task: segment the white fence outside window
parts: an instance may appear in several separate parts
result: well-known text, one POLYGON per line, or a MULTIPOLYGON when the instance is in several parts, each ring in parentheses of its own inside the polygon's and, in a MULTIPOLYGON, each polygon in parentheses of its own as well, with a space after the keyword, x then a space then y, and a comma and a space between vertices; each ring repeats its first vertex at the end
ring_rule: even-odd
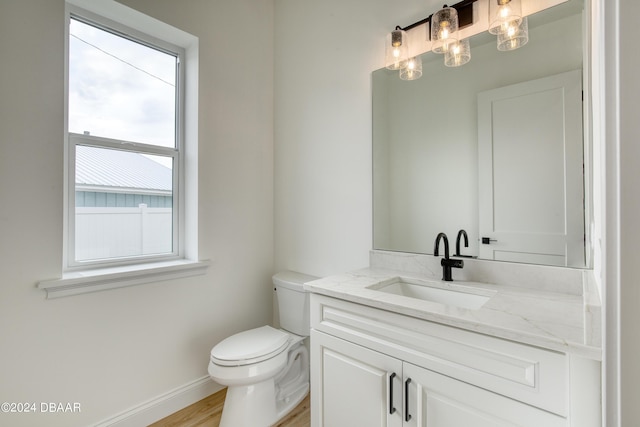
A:
POLYGON ((80 261, 141 255, 172 253, 172 208, 150 208, 145 204, 141 204, 137 207, 126 208, 120 207, 76 207, 76 237, 75 241, 76 259, 80 261))

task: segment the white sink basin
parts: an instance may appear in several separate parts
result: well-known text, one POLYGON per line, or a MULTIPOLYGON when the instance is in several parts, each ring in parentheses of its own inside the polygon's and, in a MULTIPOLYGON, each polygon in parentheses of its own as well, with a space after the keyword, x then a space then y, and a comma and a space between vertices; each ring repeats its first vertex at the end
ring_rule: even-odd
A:
POLYGON ((491 291, 481 290, 473 290, 462 287, 459 287, 463 289, 446 289, 431 282, 397 277, 388 282, 369 286, 368 289, 374 290, 390 294, 397 295, 449 305, 469 309, 480 309, 491 297, 491 291))

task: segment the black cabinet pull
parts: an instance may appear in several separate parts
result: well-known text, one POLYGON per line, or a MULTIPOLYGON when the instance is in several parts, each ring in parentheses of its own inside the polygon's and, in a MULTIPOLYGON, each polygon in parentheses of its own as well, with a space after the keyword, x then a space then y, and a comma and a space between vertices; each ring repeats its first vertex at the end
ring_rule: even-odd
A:
POLYGON ((393 405, 393 380, 396 376, 396 375, 395 371, 389 375, 389 412, 390 414, 394 414, 396 410, 396 409, 393 405))
POLYGON ((409 385, 411 381, 411 378, 407 378, 405 382, 405 420, 406 422, 410 421, 412 417, 409 413, 409 385))

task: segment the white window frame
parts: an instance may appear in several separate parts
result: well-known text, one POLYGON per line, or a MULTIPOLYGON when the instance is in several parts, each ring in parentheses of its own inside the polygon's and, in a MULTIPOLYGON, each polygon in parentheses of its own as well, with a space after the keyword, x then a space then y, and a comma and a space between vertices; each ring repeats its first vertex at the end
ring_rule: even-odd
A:
POLYGON ((61 278, 39 282, 38 287, 47 291, 47 298, 52 298, 183 277, 204 274, 209 262, 198 260, 197 247, 197 84, 198 39, 184 32, 111 0, 100 2, 88 0, 67 0, 65 19, 65 108, 64 124, 65 156, 63 265, 61 278), (69 24, 72 17, 141 43, 177 56, 176 137, 176 147, 165 147, 72 133, 68 133, 68 98, 69 24), (141 256, 119 259, 75 262, 75 150, 78 145, 115 149, 123 151, 169 156, 174 159, 173 174, 173 252, 169 254, 141 256), (185 167, 188 150, 189 168, 185 167))

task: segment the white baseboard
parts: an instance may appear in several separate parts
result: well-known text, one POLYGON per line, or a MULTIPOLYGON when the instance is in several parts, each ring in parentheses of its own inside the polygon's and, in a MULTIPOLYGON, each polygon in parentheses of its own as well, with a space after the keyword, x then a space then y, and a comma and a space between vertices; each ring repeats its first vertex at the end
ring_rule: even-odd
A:
POLYGON ((222 389, 222 387, 211 380, 210 376, 205 376, 179 387, 141 404, 133 407, 121 413, 95 424, 93 427, 135 427, 146 426, 153 423, 222 389))

